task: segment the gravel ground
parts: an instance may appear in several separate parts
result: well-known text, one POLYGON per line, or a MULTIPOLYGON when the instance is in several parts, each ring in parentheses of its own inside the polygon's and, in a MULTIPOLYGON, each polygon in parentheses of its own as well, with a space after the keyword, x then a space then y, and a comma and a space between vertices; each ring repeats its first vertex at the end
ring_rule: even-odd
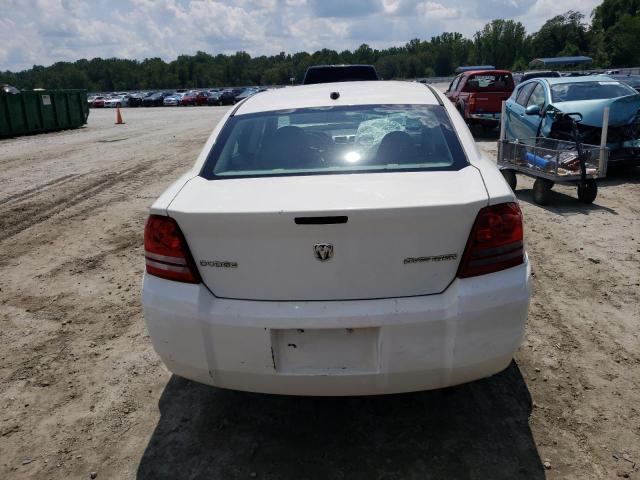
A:
MULTIPOLYGON (((533 265, 535 290, 524 341, 511 367, 494 377, 446 390, 381 397, 341 398, 299 398, 240 393, 198 385, 169 374, 152 350, 141 315, 142 231, 149 205, 194 159, 225 107, 123 109, 126 125, 115 126, 113 110, 93 110, 87 128, 0 141, 0 478, 91 478, 140 478, 387 479, 640 478, 640 168, 615 173, 603 183, 594 205, 578 204, 574 189, 557 186, 549 207, 532 204, 531 181, 520 176, 518 194, 525 216, 528 251, 533 265)), ((495 137, 477 139, 482 149, 495 156, 495 137)))

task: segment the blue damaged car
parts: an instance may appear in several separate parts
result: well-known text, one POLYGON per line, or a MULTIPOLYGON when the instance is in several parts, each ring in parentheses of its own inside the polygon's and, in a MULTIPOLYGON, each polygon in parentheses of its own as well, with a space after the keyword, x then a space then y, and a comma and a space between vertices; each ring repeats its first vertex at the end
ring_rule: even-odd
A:
POLYGON ((544 137, 571 140, 569 122, 556 121, 559 117, 553 112, 579 113, 581 117, 578 126, 584 144, 600 145, 604 108, 608 106, 610 110, 607 146, 610 150, 609 165, 620 164, 640 165, 640 94, 626 83, 601 75, 595 76, 548 78, 537 78, 521 83, 507 101, 504 121, 507 139, 512 140, 543 136, 544 137))

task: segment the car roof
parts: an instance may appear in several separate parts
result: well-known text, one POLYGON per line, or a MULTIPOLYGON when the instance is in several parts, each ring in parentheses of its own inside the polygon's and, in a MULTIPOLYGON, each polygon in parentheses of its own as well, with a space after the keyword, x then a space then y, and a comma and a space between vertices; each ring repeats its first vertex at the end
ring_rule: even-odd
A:
POLYGON ((437 105, 439 101, 427 86, 418 82, 392 81, 355 81, 305 85, 269 90, 255 94, 242 103, 236 113, 238 115, 268 111, 331 106, 386 104, 414 104, 437 105), (334 100, 330 98, 331 92, 338 92, 340 96, 334 100))
POLYGON ((501 74, 511 74, 512 72, 508 70, 484 69, 486 70, 467 70, 461 73, 461 75, 465 76, 476 75, 481 74, 479 75, 501 74))
POLYGON ((619 81, 618 79, 614 79, 606 75, 588 75, 590 76, 572 77, 545 77, 532 79, 532 80, 545 81, 550 85, 573 83, 593 82, 602 81, 619 81))

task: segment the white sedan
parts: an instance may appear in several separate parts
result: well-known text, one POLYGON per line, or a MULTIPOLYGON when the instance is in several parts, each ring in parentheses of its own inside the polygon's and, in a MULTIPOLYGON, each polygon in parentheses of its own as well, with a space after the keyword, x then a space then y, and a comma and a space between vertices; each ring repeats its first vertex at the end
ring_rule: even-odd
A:
POLYGON ((181 101, 181 98, 186 94, 184 93, 175 93, 175 94, 165 97, 163 101, 163 105, 166 106, 179 106, 181 101))
POLYGON ((104 107, 106 108, 110 108, 123 107, 128 106, 128 97, 121 95, 117 95, 119 96, 114 96, 104 100, 104 107))
POLYGON ((530 267, 523 243, 522 214, 513 193, 491 160, 482 158, 463 119, 442 94, 420 83, 378 81, 308 85, 258 93, 231 109, 212 133, 192 169, 155 200, 145 228, 146 271, 142 295, 144 314, 155 350, 173 373, 199 382, 236 390, 297 395, 371 395, 441 388, 490 376, 507 367, 521 342, 531 293, 530 267))

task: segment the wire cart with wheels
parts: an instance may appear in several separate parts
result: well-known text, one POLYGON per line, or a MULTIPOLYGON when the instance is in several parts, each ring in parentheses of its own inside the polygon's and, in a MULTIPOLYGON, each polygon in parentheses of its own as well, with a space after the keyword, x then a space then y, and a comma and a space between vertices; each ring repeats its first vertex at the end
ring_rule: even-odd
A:
POLYGON ((551 189, 555 183, 560 183, 576 185, 578 198, 581 202, 592 203, 597 195, 597 179, 606 177, 608 157, 608 150, 606 146, 606 138, 609 109, 605 109, 601 146, 582 144, 574 116, 579 114, 560 114, 572 121, 571 140, 565 140, 543 137, 524 138, 511 141, 505 138, 504 126, 501 130, 501 138, 498 143, 498 167, 514 192, 517 182, 516 172, 535 178, 533 189, 534 202, 541 205, 548 203, 551 189))

